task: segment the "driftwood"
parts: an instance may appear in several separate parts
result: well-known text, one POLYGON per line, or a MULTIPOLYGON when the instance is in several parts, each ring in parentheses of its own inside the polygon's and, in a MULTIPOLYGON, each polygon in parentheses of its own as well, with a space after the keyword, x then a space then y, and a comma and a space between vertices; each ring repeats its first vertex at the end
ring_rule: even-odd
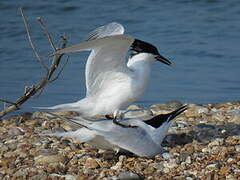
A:
MULTIPOLYGON (((20 109, 21 105, 27 101, 29 99, 38 93, 41 93, 47 84, 52 82, 57 79, 63 70, 65 66, 68 61, 68 57, 64 64, 55 77, 53 77, 54 74, 59 67, 61 60, 63 55, 57 55, 53 58, 51 66, 49 67, 46 65, 44 63, 41 56, 40 57, 32 41, 32 39, 30 33, 28 24, 24 15, 23 10, 24 9, 20 8, 20 12, 26 29, 27 35, 31 48, 32 48, 35 55, 42 68, 46 71, 44 76, 40 82, 27 87, 25 90, 24 94, 20 97, 14 102, 8 100, 2 99, 0 99, 3 102, 9 104, 9 106, 3 109, 0 113, 0 118, 1 118, 6 115, 19 109, 20 109)), ((43 22, 42 18, 38 17, 37 20, 40 26, 47 38, 54 52, 58 50, 54 44, 51 36, 49 32, 43 22)), ((62 43, 60 48, 65 48, 67 43, 67 39, 65 34, 60 38, 62 39, 62 43)))

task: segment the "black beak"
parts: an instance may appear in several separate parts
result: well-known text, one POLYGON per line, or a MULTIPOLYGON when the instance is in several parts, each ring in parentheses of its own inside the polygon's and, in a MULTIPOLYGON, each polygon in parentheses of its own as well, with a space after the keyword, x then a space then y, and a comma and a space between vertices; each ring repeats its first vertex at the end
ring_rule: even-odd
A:
POLYGON ((155 58, 156 60, 161 62, 167 65, 171 65, 172 64, 169 60, 164 57, 160 55, 159 55, 155 56, 155 58))

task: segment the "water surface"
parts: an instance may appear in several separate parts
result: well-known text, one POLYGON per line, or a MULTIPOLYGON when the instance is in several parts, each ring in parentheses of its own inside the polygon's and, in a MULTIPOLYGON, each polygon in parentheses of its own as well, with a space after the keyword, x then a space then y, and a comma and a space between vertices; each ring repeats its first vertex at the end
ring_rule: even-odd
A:
MULTIPOLYGON (((163 103, 173 100, 177 100, 187 103, 203 103, 222 102, 240 100, 240 59, 240 22, 240 1, 236 0, 227 1, 221 0, 175 0, 171 1, 143 0, 119 1, 95 1, 91 0, 73 1, 66 0, 48 1, 13 0, 9 1, 3 0, 0 5, 0 97, 10 100, 14 100, 22 94, 25 86, 38 82, 43 75, 43 71, 38 64, 28 43, 25 31, 18 8, 23 7, 31 27, 32 36, 42 56, 46 56, 51 52, 51 48, 35 20, 39 15, 43 18, 58 44, 61 34, 66 32, 69 39, 69 45, 79 43, 90 31, 99 26, 115 21, 123 24, 127 33, 138 38, 152 43, 157 46, 161 54, 174 62, 174 67, 169 67, 157 62, 153 66, 152 77, 145 95, 135 103, 145 105, 157 103, 163 103)), ((73 53, 61 77, 46 88, 40 97, 32 99, 23 106, 23 111, 32 111, 31 106, 43 106, 76 101, 83 97, 85 93, 84 67, 88 53, 73 53)))

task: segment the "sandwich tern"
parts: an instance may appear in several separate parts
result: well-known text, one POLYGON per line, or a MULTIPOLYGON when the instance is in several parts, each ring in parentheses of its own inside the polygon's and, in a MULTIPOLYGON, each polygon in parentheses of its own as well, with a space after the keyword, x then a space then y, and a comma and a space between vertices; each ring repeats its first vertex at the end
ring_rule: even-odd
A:
POLYGON ((116 119, 120 114, 120 108, 128 105, 136 100, 143 95, 149 79, 151 69, 150 67, 153 62, 158 61, 166 64, 171 65, 170 61, 161 55, 159 53, 156 47, 151 44, 124 34, 124 27, 120 24, 114 22, 98 28, 91 32, 86 41, 74 46, 65 48, 57 51, 53 54, 51 56, 58 54, 63 54, 78 51, 91 51, 87 61, 85 70, 86 84, 86 97, 76 102, 72 103, 62 104, 50 107, 40 107, 44 109, 63 111, 75 111, 80 113, 84 117, 92 117, 100 115, 113 115, 116 124, 117 123, 116 119), (130 58, 126 64, 126 59, 130 49, 130 58))
POLYGON ((59 118, 63 120, 69 121, 77 125, 79 129, 75 131, 65 132, 58 132, 50 134, 44 134, 46 135, 50 135, 63 137, 74 138, 81 142, 85 142, 97 148, 108 150, 113 150, 117 152, 131 152, 141 157, 151 157, 163 152, 161 144, 167 133, 169 128, 173 121, 172 120, 187 109, 187 105, 185 105, 168 114, 161 114, 153 117, 149 120, 143 120, 133 118, 129 119, 122 119, 122 123, 128 126, 137 126, 137 128, 124 128, 115 124, 111 121, 105 119, 94 121, 88 121, 81 117, 69 118, 65 118, 55 115, 51 113, 50 114, 59 118))

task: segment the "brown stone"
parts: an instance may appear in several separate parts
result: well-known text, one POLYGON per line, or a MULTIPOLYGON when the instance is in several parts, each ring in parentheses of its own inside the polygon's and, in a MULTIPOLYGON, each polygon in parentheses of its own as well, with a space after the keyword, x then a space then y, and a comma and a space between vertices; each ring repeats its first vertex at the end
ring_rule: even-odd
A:
POLYGON ((89 157, 86 161, 84 167, 85 165, 85 169, 86 168, 94 169, 100 167, 99 163, 94 159, 90 158, 89 157))

